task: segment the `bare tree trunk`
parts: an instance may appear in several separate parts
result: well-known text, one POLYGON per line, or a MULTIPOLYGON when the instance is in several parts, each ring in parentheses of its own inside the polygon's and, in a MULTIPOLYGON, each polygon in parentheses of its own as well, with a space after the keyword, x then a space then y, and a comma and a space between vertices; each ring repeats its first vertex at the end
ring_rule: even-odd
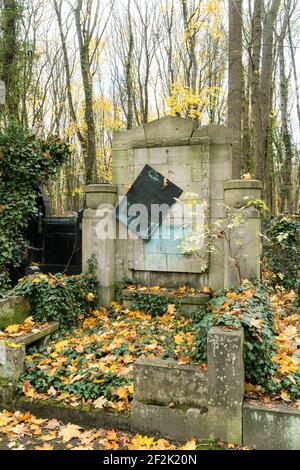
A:
POLYGON ((127 103, 127 128, 128 130, 132 129, 133 125, 133 119, 134 115, 133 106, 133 96, 134 92, 133 88, 132 67, 133 57, 134 43, 134 39, 132 27, 132 21, 131 17, 130 4, 131 0, 128 0, 128 5, 127 9, 128 15, 128 23, 129 33, 128 31, 129 36, 128 53, 126 61, 126 81, 127 103))
POLYGON ((250 88, 251 72, 250 61, 249 63, 248 69, 244 72, 243 77, 243 90, 242 113, 242 121, 243 125, 242 134, 242 151, 243 169, 244 173, 252 173, 252 168, 253 164, 251 148, 250 125, 250 88))
POLYGON ((269 10, 266 14, 263 27, 263 43, 260 86, 259 92, 259 96, 261 108, 262 143, 262 151, 257 154, 255 171, 257 180, 265 181, 266 164, 266 160, 268 140, 268 133, 269 119, 271 108, 271 95, 273 71, 273 62, 274 56, 273 52, 274 44, 274 28, 280 6, 281 0, 272 0, 272 2, 269 10))
POLYGON ((197 70, 196 47, 196 30, 191 26, 191 22, 197 14, 196 9, 192 12, 191 16, 189 15, 187 3, 186 1, 182 1, 182 11, 184 24, 185 42, 188 57, 187 64, 185 64, 186 78, 186 86, 190 88, 194 94, 196 93, 197 87, 197 70))
POLYGON ((6 100, 9 117, 14 119, 18 119, 19 92, 18 88, 17 55, 17 30, 19 14, 19 5, 17 0, 3 0, 3 6, 1 28, 2 32, 1 49, 1 80, 3 80, 6 86, 6 100))
POLYGON ((173 86, 175 81, 175 78, 173 64, 173 40, 172 36, 174 19, 174 4, 173 0, 172 1, 170 9, 170 19, 168 16, 167 20, 167 24, 168 44, 167 56, 168 58, 168 83, 167 81, 169 95, 171 95, 173 86))
POLYGON ((293 44, 292 35, 291 31, 290 18, 288 20, 288 31, 289 47, 291 56, 292 68, 294 77, 295 85, 296 91, 295 89, 296 99, 296 105, 299 128, 300 131, 300 91, 298 78, 296 62, 295 55, 295 48, 293 44))
POLYGON ((285 13, 282 30, 279 39, 279 59, 280 81, 280 101, 282 137, 284 145, 285 155, 283 168, 282 169, 283 183, 280 189, 282 210, 287 209, 291 213, 293 209, 292 194, 292 164, 293 154, 290 130, 289 131, 288 114, 288 80, 286 76, 286 70, 284 48, 284 39, 287 31, 291 5, 291 1, 287 0, 285 7, 285 13))
POLYGON ((242 5, 242 0, 229 0, 229 84, 228 107, 228 116, 229 126, 233 131, 233 178, 239 179, 241 175, 242 157, 242 141, 241 137, 242 131, 242 91, 243 87, 242 68, 242 16, 243 12, 242 5))
MULTIPOLYGON (((93 106, 93 86, 90 65, 90 53, 89 49, 90 45, 90 32, 86 30, 82 24, 81 19, 83 0, 77 0, 77 4, 75 10, 75 21, 80 53, 80 64, 84 90, 85 102, 85 120, 87 131, 87 145, 85 163, 85 176, 86 184, 92 183, 93 181, 96 169, 96 149, 95 126, 93 106)), ((87 13, 91 16, 91 10, 87 13)))
MULTIPOLYGON (((262 121, 261 116, 261 110, 259 93, 260 83, 260 62, 262 39, 262 7, 261 0, 255 0, 252 25, 252 54, 251 59, 252 63, 251 78, 251 98, 254 138, 255 156, 256 167, 258 162, 263 161, 262 134, 262 129, 261 125, 262 121)), ((262 175, 258 176, 262 178, 262 175)))
POLYGON ((63 29, 62 14, 62 0, 59 0, 60 4, 57 0, 53 0, 53 3, 57 18, 63 54, 64 61, 64 65, 66 77, 66 86, 68 102, 70 114, 72 120, 75 125, 76 133, 79 141, 82 147, 86 149, 86 141, 85 137, 80 130, 79 127, 74 105, 73 101, 71 81, 72 79, 71 70, 68 53, 67 49, 66 36, 63 29))

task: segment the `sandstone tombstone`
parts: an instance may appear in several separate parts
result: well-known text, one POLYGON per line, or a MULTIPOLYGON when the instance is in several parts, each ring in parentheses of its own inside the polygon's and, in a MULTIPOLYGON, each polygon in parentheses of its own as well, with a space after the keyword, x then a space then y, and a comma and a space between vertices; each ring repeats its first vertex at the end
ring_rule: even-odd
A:
MULTIPOLYGON (((90 185, 87 189, 87 208, 83 222, 83 268, 86 269, 88 260, 94 252, 99 262, 98 273, 102 301, 107 304, 114 299, 115 284, 129 281, 145 285, 158 285, 171 288, 186 285, 196 288, 209 285, 214 289, 222 289, 237 282, 226 258, 218 253, 211 253, 207 248, 205 238, 205 228, 213 223, 223 223, 226 216, 225 204, 235 210, 242 206, 247 197, 260 198, 261 184, 256 181, 232 181, 232 132, 227 127, 212 125, 198 129, 194 120, 168 116, 117 135, 113 142, 113 185, 90 185), (130 210, 137 203, 152 199, 155 204, 160 199, 158 193, 168 192, 172 187, 175 191, 172 202, 166 197, 167 207, 156 227, 145 236, 135 232, 137 227, 141 225, 147 213, 140 218, 130 217, 130 210), (115 221, 115 229, 109 229, 110 237, 103 239, 99 234, 99 222, 104 218, 107 223, 115 221), (115 210, 116 206, 124 209, 124 196, 129 203, 128 216, 122 218, 115 210), (147 172, 148 178, 140 187, 140 195, 136 191, 137 183, 147 172), (135 229, 130 230, 128 219, 134 224, 135 229), (188 244, 194 237, 196 248, 188 244), (156 183, 149 187, 151 176, 156 183)), ((246 244, 241 250, 241 271, 244 277, 260 277, 260 219, 257 211, 253 211, 244 226, 239 228, 239 235, 246 244)))

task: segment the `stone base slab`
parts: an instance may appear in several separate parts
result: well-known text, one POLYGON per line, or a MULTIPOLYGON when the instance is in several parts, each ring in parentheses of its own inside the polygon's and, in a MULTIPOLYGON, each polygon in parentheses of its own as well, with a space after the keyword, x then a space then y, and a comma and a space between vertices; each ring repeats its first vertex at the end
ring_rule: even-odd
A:
POLYGON ((46 342, 50 335, 57 331, 59 327, 59 323, 57 322, 51 322, 48 326, 35 333, 30 333, 25 336, 14 338, 10 341, 19 344, 23 344, 26 346, 36 343, 39 343, 46 342))
POLYGON ((92 428, 117 429, 124 431, 131 431, 131 419, 130 414, 121 414, 79 406, 75 408, 52 400, 46 401, 31 400, 24 398, 20 398, 8 407, 13 411, 21 410, 22 411, 29 411, 38 418, 49 419, 56 419, 65 424, 72 423, 88 429, 92 428))
POLYGON ((156 434, 173 440, 185 442, 193 437, 199 440, 203 440, 207 438, 208 418, 207 408, 197 409, 199 408, 171 408, 167 406, 160 406, 143 403, 135 401, 133 404, 132 415, 132 431, 144 434, 156 434))
POLYGON ((300 412, 296 409, 292 409, 286 406, 273 405, 273 408, 267 408, 256 404, 244 403, 243 410, 243 444, 250 448, 254 448, 258 450, 300 450, 300 412))

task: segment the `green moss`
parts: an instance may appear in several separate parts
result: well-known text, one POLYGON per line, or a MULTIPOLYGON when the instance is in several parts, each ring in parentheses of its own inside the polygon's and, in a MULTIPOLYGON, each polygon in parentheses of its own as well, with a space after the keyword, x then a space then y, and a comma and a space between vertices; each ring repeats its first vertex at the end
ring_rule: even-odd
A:
POLYGON ((23 311, 25 310, 20 305, 18 308, 17 306, 13 309, 9 309, 6 311, 4 311, 0 318, 0 330, 4 331, 9 325, 16 324, 21 324, 28 317, 28 313, 23 311))
POLYGON ((225 446, 223 447, 219 446, 217 442, 215 441, 203 441, 197 445, 197 450, 227 450, 229 449, 225 446))

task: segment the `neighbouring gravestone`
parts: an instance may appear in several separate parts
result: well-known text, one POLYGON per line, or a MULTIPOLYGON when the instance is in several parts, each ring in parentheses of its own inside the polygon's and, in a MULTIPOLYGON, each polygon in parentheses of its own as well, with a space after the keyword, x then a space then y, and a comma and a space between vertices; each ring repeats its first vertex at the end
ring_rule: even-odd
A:
MULTIPOLYGON (((247 197, 260 198, 261 184, 256 181, 232 181, 232 133, 228 128, 214 125, 198 128, 193 120, 169 116, 117 135, 113 142, 113 184, 95 184, 87 187, 87 209, 84 214, 83 225, 83 269, 87 270, 87 261, 94 253, 98 260, 98 276, 100 287, 100 298, 104 304, 109 304, 115 295, 115 285, 125 280, 145 285, 156 285, 173 288, 185 285, 196 288, 209 285, 216 290, 238 283, 227 257, 219 252, 212 253, 207 248, 206 228, 212 224, 223 224, 226 216, 225 202, 235 210, 242 205, 247 197), (153 215, 149 206, 162 209, 153 215)), ((260 220, 257 211, 252 210, 244 227, 238 229, 244 244, 240 249, 242 277, 260 277, 260 220)))
POLYGON ((244 342, 244 334, 243 329, 231 330, 224 328, 212 327, 208 333, 207 351, 208 355, 207 370, 202 370, 194 365, 178 365, 174 361, 146 360, 137 361, 134 365, 134 398, 132 410, 132 423, 134 432, 151 433, 157 433, 179 441, 188 439, 192 436, 200 440, 222 440, 241 445, 243 441, 242 433, 244 386, 245 382, 243 354, 244 342))

